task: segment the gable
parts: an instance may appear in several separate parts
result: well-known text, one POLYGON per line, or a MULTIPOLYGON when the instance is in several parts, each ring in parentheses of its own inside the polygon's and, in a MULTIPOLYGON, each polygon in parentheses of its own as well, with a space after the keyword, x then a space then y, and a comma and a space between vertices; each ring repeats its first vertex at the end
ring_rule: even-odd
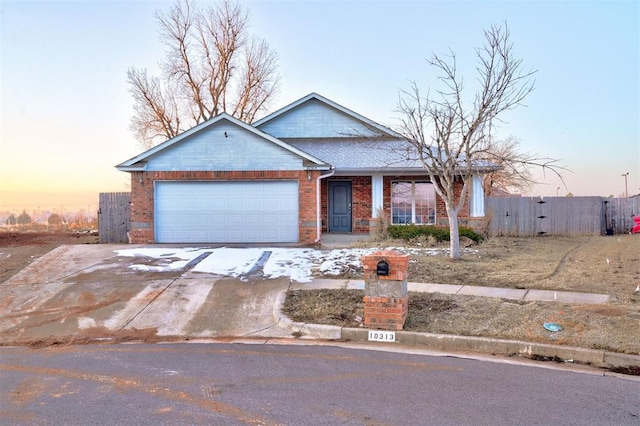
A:
POLYGON ((219 171, 250 170, 303 170, 303 158, 296 154, 226 120, 221 120, 147 158, 146 171, 169 171, 173 170, 188 171, 214 170, 219 171))
POLYGON ((302 170, 311 167, 323 170, 329 169, 329 165, 318 159, 227 114, 223 113, 198 125, 116 166, 118 170, 131 172, 136 171, 209 171, 214 170, 225 171, 248 170, 302 170))
POLYGON ((315 93, 312 93, 254 123, 255 127, 266 133, 278 138, 288 139, 297 138, 334 138, 357 137, 401 137, 397 133, 315 93))

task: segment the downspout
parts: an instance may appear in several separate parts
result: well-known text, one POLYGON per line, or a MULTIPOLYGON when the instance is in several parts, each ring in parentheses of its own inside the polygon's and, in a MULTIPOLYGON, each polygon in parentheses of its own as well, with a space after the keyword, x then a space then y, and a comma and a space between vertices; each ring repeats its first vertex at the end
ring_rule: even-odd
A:
POLYGON ((332 165, 330 171, 328 174, 318 176, 316 180, 316 195, 317 201, 316 199, 317 217, 317 237, 313 244, 317 244, 321 239, 322 222, 321 221, 321 188, 320 181, 325 178, 333 176, 335 172, 335 169, 332 165))

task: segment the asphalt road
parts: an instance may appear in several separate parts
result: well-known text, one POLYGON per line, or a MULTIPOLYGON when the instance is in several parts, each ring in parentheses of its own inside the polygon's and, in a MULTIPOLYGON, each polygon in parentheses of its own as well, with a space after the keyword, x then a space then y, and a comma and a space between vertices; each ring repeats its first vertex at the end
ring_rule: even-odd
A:
POLYGON ((640 424, 640 381, 636 378, 571 371, 510 363, 329 346, 201 343, 72 346, 42 349, 11 347, 0 348, 0 424, 111 424, 320 425, 509 424, 640 424))

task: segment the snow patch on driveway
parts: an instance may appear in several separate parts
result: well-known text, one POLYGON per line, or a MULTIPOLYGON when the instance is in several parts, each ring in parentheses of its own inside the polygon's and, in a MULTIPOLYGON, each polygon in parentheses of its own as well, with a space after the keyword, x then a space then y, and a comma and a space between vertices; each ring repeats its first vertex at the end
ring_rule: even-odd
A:
POLYGON ((174 271, 182 269, 191 261, 198 257, 201 254, 208 251, 195 248, 181 248, 177 249, 157 248, 133 248, 135 249, 116 250, 117 256, 152 259, 156 260, 153 265, 143 264, 132 264, 129 269, 146 272, 161 272, 174 271))
POLYGON ((168 272, 182 269, 191 261, 203 253, 211 253, 195 266, 192 271, 232 277, 240 277, 248 274, 265 250, 272 252, 263 269, 264 276, 268 278, 289 277, 293 280, 302 283, 307 283, 313 280, 314 275, 338 276, 359 271, 361 264, 360 260, 363 255, 382 250, 396 250, 407 254, 434 255, 448 255, 448 248, 405 248, 401 247, 375 248, 349 248, 329 250, 316 250, 308 248, 275 248, 271 247, 259 248, 202 248, 188 247, 186 248, 141 248, 116 250, 117 255, 140 259, 140 263, 135 262, 129 266, 132 270, 158 272, 168 272), (150 259, 155 260, 152 265, 147 264, 150 259))
POLYGON ((193 271, 198 272, 209 273, 218 275, 236 277, 247 274, 258 260, 262 254, 267 249, 255 248, 246 248, 242 249, 234 248, 217 248, 219 249, 208 250, 212 253, 209 256, 194 267, 193 271))

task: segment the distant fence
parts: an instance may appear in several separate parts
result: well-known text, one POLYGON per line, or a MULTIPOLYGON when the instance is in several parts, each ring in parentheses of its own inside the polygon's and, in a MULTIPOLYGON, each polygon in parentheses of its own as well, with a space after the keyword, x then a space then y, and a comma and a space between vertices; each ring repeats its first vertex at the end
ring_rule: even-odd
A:
POLYGON ((640 214, 640 196, 626 198, 578 197, 487 197, 485 213, 489 219, 488 230, 490 235, 529 236, 540 235, 556 235, 560 236, 579 235, 597 235, 626 233, 630 231, 633 225, 633 217, 640 214))
POLYGON ((99 243, 128 243, 128 233, 130 229, 130 193, 126 192, 118 192, 116 193, 100 193, 98 217, 99 223, 99 243))

